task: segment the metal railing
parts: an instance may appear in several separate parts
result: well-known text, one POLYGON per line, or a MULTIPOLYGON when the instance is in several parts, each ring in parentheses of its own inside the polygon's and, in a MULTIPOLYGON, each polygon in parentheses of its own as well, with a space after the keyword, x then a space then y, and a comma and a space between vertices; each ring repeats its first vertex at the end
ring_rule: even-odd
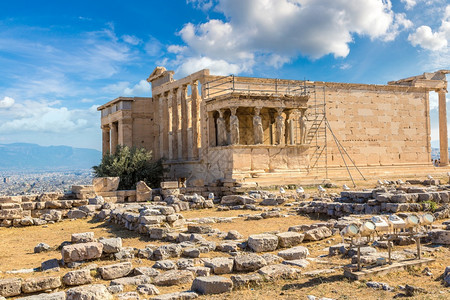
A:
POLYGON ((282 81, 278 79, 265 79, 264 82, 245 81, 246 77, 239 77, 232 75, 219 78, 205 83, 206 98, 211 98, 232 93, 251 94, 272 95, 284 96, 282 95, 299 96, 308 96, 312 87, 306 85, 306 81, 288 81, 287 84, 285 80, 282 81))

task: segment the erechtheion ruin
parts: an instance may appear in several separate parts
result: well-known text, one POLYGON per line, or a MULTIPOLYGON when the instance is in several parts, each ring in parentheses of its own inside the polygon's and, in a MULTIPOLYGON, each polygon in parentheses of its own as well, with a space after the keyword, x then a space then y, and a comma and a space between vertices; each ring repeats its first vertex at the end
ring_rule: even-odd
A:
POLYGON ((167 178, 186 178, 189 183, 196 185, 223 182, 273 182, 276 178, 286 181, 312 176, 326 165, 330 173, 341 174, 343 165, 352 163, 349 159, 343 162, 344 150, 354 163, 366 172, 404 172, 411 170, 431 168, 429 93, 433 91, 439 93, 439 117, 441 166, 448 165, 446 105, 445 99, 447 86, 446 75, 449 71, 444 70, 390 82, 386 85, 375 85, 210 75, 209 70, 205 69, 178 80, 173 79, 174 72, 158 66, 147 79, 152 85, 152 97, 119 97, 99 107, 103 134, 103 153, 114 151, 117 144, 142 147, 152 150, 154 159, 163 158, 168 170, 167 178))

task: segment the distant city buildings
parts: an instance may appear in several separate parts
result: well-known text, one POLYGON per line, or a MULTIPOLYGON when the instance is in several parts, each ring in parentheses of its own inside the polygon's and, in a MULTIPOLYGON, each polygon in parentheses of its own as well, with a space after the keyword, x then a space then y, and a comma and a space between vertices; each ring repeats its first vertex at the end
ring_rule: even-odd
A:
POLYGON ((70 191, 72 185, 87 185, 92 184, 92 171, 89 169, 85 170, 78 170, 71 172, 53 172, 31 173, 22 172, 20 173, 8 173, 4 172, 0 173, 0 196, 5 195, 11 196, 15 195, 38 194, 46 192, 66 192, 70 191))

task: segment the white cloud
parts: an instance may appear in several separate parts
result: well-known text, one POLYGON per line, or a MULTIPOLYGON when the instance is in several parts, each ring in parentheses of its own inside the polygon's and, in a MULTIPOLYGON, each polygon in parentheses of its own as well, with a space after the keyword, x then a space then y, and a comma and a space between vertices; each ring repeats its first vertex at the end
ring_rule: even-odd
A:
POLYGON ((408 10, 412 9, 417 3, 417 1, 415 0, 401 0, 402 3, 405 3, 405 8, 408 10))
MULTIPOLYGON (((218 0, 218 4, 213 8, 217 12, 222 13, 225 17, 226 21, 215 19, 199 24, 188 23, 180 30, 179 34, 189 49, 177 52, 178 48, 175 44, 168 48, 174 53, 182 53, 183 57, 177 57, 178 61, 189 60, 180 66, 181 70, 190 70, 192 65, 198 64, 209 68, 216 67, 220 64, 222 70, 231 68, 238 71, 247 70, 259 62, 278 68, 299 55, 304 55, 314 59, 330 54, 336 57, 346 57, 350 50, 349 46, 353 41, 353 35, 367 36, 372 39, 392 40, 397 36, 398 32, 413 25, 404 15, 397 15, 392 10, 391 1, 369 0, 250 0, 245 1, 237 0, 218 0)), ((206 1, 199 1, 189 0, 188 3, 194 3, 197 7, 206 1)))
POLYGON ((13 98, 6 96, 1 100, 0 101, 0 109, 3 108, 9 108, 13 106, 15 102, 15 100, 13 98))
POLYGON ((167 47, 167 51, 170 53, 174 53, 176 54, 181 53, 187 50, 187 47, 186 46, 174 45, 170 45, 167 47))
POLYGON ((449 52, 450 34, 450 5, 447 5, 441 23, 440 27, 434 33, 430 26, 424 25, 417 28, 416 31, 408 36, 408 40, 410 41, 413 46, 419 46, 424 49, 432 51, 440 51, 449 52))
POLYGON ((191 57, 183 60, 183 63, 178 67, 177 72, 183 75, 187 75, 202 69, 206 68, 210 69, 211 73, 215 75, 223 75, 236 74, 242 71, 241 67, 236 64, 231 64, 224 60, 220 59, 216 60, 206 57, 191 57))
POLYGON ((141 40, 135 36, 131 35, 124 35, 121 37, 123 41, 134 46, 139 44, 143 41, 141 40))
POLYGON ((211 0, 187 0, 186 3, 191 4, 195 5, 193 6, 204 11, 210 10, 211 9, 213 5, 213 1, 211 0))
POLYGON ((151 92, 151 87, 149 83, 145 80, 141 80, 138 84, 134 85, 132 88, 128 88, 128 87, 123 90, 123 95, 128 96, 145 95, 150 96, 151 92))
POLYGON ((160 41, 155 38, 151 36, 150 36, 144 47, 145 50, 148 55, 152 57, 156 57, 161 56, 163 46, 160 41))
POLYGON ((113 84, 110 84, 102 88, 102 91, 105 93, 113 95, 118 94, 122 94, 125 89, 129 87, 129 82, 123 81, 118 82, 113 84))
POLYGON ((425 49, 433 51, 444 49, 448 43, 444 35, 440 32, 432 32, 432 29, 428 26, 423 25, 417 28, 415 32, 409 35, 408 39, 413 46, 419 46, 425 49))
POLYGON ((51 102, 41 101, 25 101, 22 103, 15 103, 7 113, 0 113, 2 120, 0 127, 0 132, 3 134, 30 132, 48 132, 69 134, 90 125, 94 120, 96 113, 90 109, 70 109, 60 105, 58 101, 51 102))

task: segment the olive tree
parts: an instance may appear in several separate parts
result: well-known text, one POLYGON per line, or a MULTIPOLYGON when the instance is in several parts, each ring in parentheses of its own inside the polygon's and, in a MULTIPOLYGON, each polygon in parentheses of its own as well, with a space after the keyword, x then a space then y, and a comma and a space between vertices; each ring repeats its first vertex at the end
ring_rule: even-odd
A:
POLYGON ((138 181, 144 181, 151 187, 158 187, 163 177, 163 169, 161 159, 152 163, 152 153, 143 148, 130 147, 126 146, 118 145, 114 154, 108 153, 104 155, 100 164, 93 167, 95 177, 120 177, 119 190, 134 189, 138 181))

